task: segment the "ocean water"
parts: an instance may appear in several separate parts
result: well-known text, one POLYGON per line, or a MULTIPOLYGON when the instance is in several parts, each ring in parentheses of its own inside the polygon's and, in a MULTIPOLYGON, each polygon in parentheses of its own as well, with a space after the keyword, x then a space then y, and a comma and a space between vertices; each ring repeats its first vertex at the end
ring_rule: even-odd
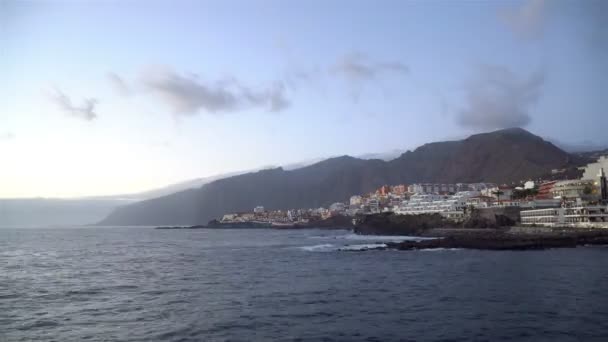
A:
POLYGON ((269 230, 157 230, 146 228, 75 228, 71 229, 0 229, 0 341, 266 341, 270 340, 325 341, 608 341, 608 248, 592 247, 538 251, 493 251, 453 250, 348 252, 339 249, 358 249, 396 239, 392 237, 358 237, 346 231, 322 230, 283 231, 269 230))

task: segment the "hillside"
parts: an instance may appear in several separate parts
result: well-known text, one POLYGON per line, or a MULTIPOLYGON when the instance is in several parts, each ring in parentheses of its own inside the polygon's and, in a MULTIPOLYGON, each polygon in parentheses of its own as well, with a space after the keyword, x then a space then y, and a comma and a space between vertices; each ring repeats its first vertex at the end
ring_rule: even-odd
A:
MULTIPOLYGON (((92 196, 66 199, 56 198, 0 198, 0 227, 38 227, 90 225, 103 219, 119 207, 134 203, 138 201, 156 198, 187 190, 193 188, 198 188, 207 183, 226 177, 232 176, 243 172, 223 174, 210 177, 194 179, 143 192, 126 194, 103 196, 92 196)), ((167 203, 165 198, 162 205, 167 203)), ((130 208, 136 208, 135 204, 130 208)), ((146 206, 150 205, 151 201, 146 206)))
POLYGON ((181 224, 185 225, 205 223, 228 212, 247 211, 260 204, 269 209, 281 209, 326 206, 337 201, 343 201, 353 194, 365 193, 385 184, 424 182, 479 182, 484 181, 501 183, 525 180, 543 175, 549 170, 572 164, 577 157, 570 155, 548 142, 522 129, 513 128, 487 133, 474 135, 460 141, 439 142, 424 145, 413 151, 409 151, 390 161, 358 159, 346 156, 328 159, 306 167, 287 171, 280 168, 259 171, 222 179, 207 184, 196 190, 190 190, 133 204, 119 208, 99 224, 106 225, 162 225, 181 224))

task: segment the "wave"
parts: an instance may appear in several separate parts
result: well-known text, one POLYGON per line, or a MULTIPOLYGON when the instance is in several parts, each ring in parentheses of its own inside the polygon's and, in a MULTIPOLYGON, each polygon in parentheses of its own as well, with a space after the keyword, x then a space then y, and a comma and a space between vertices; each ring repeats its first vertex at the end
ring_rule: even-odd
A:
POLYGON ((55 321, 51 320, 40 320, 33 322, 17 328, 19 330, 24 330, 26 331, 35 328, 47 328, 59 326, 59 323, 55 321))
POLYGON ((372 244, 367 244, 347 245, 338 249, 341 251, 364 251, 372 249, 382 248, 386 248, 387 246, 386 244, 382 243, 376 243, 372 244))
POLYGON ((296 248, 306 251, 315 252, 326 252, 335 251, 338 249, 335 245, 331 244, 320 244, 316 245, 308 246, 302 246, 296 248))
POLYGON ((430 252, 439 251, 454 251, 463 250, 463 248, 444 248, 438 247, 440 248, 429 248, 419 249, 418 251, 430 252))

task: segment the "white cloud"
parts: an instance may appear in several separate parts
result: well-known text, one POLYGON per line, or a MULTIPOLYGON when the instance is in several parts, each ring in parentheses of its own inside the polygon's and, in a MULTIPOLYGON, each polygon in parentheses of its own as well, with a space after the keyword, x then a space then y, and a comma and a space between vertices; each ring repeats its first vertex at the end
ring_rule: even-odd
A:
POLYGON ((531 122, 530 107, 537 102, 541 95, 542 88, 545 80, 544 72, 536 72, 525 78, 521 78, 509 69, 504 67, 486 65, 479 67, 474 78, 466 86, 466 108, 459 113, 457 120, 460 125, 480 129, 494 129, 514 127, 524 127, 531 122))
POLYGON ((84 120, 91 121, 97 118, 97 113, 95 112, 95 108, 98 102, 95 98, 85 98, 82 103, 82 104, 78 106, 73 104, 69 96, 68 96, 56 88, 54 92, 50 95, 50 99, 56 104, 59 109, 67 114, 84 120))
POLYGON ((244 86, 241 82, 234 78, 225 79, 212 82, 205 82, 195 75, 182 75, 166 67, 145 69, 141 75, 140 80, 145 90, 157 95, 163 101, 170 106, 175 114, 197 114, 201 109, 209 113, 218 114, 256 107, 265 108, 269 111, 278 112, 288 107, 290 103, 285 94, 286 89, 282 82, 278 81, 271 85, 261 89, 244 86))
POLYGON ((132 91, 130 87, 124 79, 115 73, 113 72, 108 72, 106 75, 108 81, 114 90, 119 94, 123 96, 127 96, 131 95, 132 91))
POLYGON ((3 141, 9 141, 15 139, 15 134, 11 132, 2 132, 4 133, 0 133, 0 142, 3 141))

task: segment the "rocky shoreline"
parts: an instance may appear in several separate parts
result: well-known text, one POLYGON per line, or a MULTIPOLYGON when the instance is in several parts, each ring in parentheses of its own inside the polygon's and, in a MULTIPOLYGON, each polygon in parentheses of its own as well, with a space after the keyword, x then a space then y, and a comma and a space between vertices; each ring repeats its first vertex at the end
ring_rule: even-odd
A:
POLYGON ((451 229, 449 228, 466 229, 498 229, 516 225, 519 218, 519 209, 509 208, 489 208, 487 209, 475 209, 468 213, 466 218, 458 222, 448 219, 437 213, 429 214, 407 215, 400 215, 392 213, 383 213, 368 215, 360 215, 355 218, 354 230, 356 234, 369 235, 422 235, 430 230, 440 228, 451 229))
POLYGON ((516 223, 519 212, 499 210, 475 210, 464 220, 460 222, 455 222, 447 220, 438 214, 408 215, 380 214, 367 216, 358 218, 354 229, 355 233, 365 235, 404 235, 437 238, 417 241, 390 242, 376 249, 411 250, 442 248, 446 249, 455 248, 490 250, 535 250, 553 248, 571 248, 584 245, 608 245, 608 229, 550 228, 518 227, 516 223))
POLYGON ((253 222, 242 222, 238 223, 226 224, 204 225, 184 226, 165 226, 155 227, 155 229, 168 230, 193 229, 264 229, 275 228, 270 224, 261 223, 253 222))
POLYGON ((566 234, 553 233, 551 234, 524 234, 500 233, 465 235, 457 235, 429 240, 413 241, 406 241, 394 243, 390 242, 386 244, 388 249, 403 250, 411 250, 441 248, 457 248, 487 250, 538 250, 554 248, 573 248, 578 246, 593 245, 608 245, 608 232, 600 231, 593 232, 570 232, 566 234))
POLYGON ((246 222, 224 223, 213 221, 206 225, 157 227, 156 229, 305 229, 310 228, 333 229, 352 229, 354 233, 362 235, 401 235, 434 238, 396 242, 388 242, 377 247, 363 250, 376 250, 389 249, 394 250, 445 249, 514 250, 539 250, 553 248, 572 248, 585 245, 608 245, 608 229, 547 228, 517 227, 512 219, 503 213, 498 214, 491 211, 491 215, 474 215, 466 221, 456 224, 437 214, 414 215, 375 214, 357 218, 355 226, 349 217, 335 217, 331 219, 303 224, 279 225, 263 222, 246 222))
POLYGON ((221 222, 217 220, 212 220, 205 225, 183 226, 164 226, 154 228, 156 229, 305 229, 310 228, 333 229, 353 229, 352 218, 345 216, 334 216, 323 220, 317 220, 304 223, 298 222, 291 224, 252 221, 238 222, 221 222))

